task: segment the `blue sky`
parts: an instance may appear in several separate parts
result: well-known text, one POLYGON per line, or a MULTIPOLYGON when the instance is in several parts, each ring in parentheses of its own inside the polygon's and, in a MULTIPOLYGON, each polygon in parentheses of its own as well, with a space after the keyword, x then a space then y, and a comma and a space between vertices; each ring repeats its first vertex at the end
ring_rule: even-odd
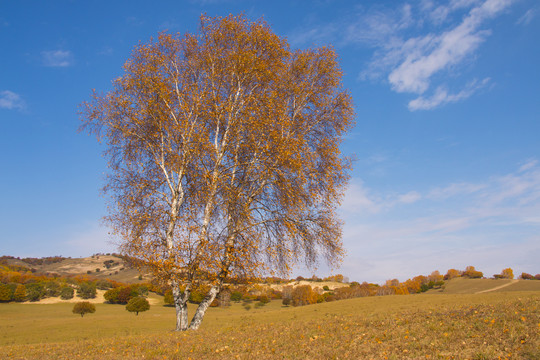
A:
MULTIPOLYGON (((115 250, 100 219, 106 212, 106 199, 99 195, 107 165, 101 154, 103 149, 94 138, 79 132, 78 104, 89 99, 91 90, 109 91, 112 80, 122 74, 121 68, 134 46, 161 32, 196 32, 200 15, 217 16, 242 13, 255 20, 263 17, 278 35, 286 37, 294 49, 332 44, 338 53, 344 72, 344 83, 353 96, 358 121, 344 143, 343 153, 356 156, 352 180, 341 210, 344 221, 344 244, 348 254, 339 271, 352 280, 378 282, 397 277, 402 281, 416 275, 472 265, 489 276, 511 266, 515 272, 540 273, 540 45, 540 4, 536 0, 292 1, 49 1, 0 1, 0 190, 0 254, 19 256, 41 256, 60 255, 76 257, 115 250)), ((321 265, 318 275, 328 275, 328 269, 321 265)), ((300 269, 294 274, 311 275, 309 271, 300 269)))

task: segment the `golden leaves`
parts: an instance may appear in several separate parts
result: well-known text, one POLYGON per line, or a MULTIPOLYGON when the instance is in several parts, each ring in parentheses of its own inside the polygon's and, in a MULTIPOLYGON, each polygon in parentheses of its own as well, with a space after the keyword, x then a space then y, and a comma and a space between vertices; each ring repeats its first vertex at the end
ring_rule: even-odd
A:
POLYGON ((200 278, 219 283, 229 276, 258 274, 275 269, 285 272, 302 256, 309 265, 315 264, 320 253, 331 263, 337 262, 343 254, 340 223, 335 211, 348 180, 349 161, 342 158, 339 148, 344 133, 353 126, 354 113, 350 96, 341 86, 342 73, 334 50, 328 47, 292 51, 284 38, 280 38, 262 21, 252 22, 243 16, 230 16, 223 18, 202 17, 199 34, 175 35, 160 33, 157 38, 136 47, 124 66, 124 74, 113 82, 113 90, 104 96, 95 93, 91 102, 82 104, 83 127, 100 134, 109 146, 106 152, 111 167, 106 188, 112 199, 110 222, 117 232, 123 234, 125 251, 144 259, 158 271, 194 282, 200 278))

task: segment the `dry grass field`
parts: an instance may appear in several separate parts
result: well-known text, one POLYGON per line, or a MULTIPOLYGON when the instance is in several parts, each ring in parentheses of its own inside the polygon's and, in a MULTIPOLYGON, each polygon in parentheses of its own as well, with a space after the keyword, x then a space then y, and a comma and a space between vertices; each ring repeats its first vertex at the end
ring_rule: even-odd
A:
POLYGON ((210 308, 200 331, 180 333, 170 331, 174 325, 174 308, 153 305, 149 311, 135 316, 119 305, 98 304, 96 313, 82 317, 71 314, 71 304, 28 305, 24 304, 0 304, 0 358, 13 359, 305 359, 540 359, 540 291, 510 291, 475 294, 425 294, 360 298, 295 308, 282 306, 279 301, 274 301, 262 308, 246 310, 239 304, 234 304, 229 308, 210 308))
POLYGON ((487 292, 530 291, 540 291, 540 281, 522 280, 498 279, 478 279, 456 278, 446 282, 442 289, 430 290, 430 293, 459 294, 467 294, 487 292))

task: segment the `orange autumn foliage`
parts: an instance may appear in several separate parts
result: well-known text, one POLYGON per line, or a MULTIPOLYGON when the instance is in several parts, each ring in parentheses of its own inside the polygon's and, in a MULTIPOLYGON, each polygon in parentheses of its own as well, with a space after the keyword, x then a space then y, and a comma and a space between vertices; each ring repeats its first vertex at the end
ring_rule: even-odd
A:
POLYGON ((315 264, 321 256, 332 266, 342 259, 341 224, 336 212, 349 177, 350 161, 342 157, 339 148, 344 134, 353 124, 352 99, 342 87, 342 74, 334 50, 327 47, 292 51, 285 38, 275 35, 264 21, 252 22, 242 16, 211 18, 202 16, 199 34, 173 35, 162 33, 154 40, 138 46, 124 66, 124 74, 113 82, 113 90, 105 95, 94 94, 92 100, 82 106, 83 128, 98 135, 106 143, 110 169, 105 190, 112 200, 108 223, 122 239, 122 253, 141 259, 164 281, 171 285, 177 313, 177 330, 197 329, 206 310, 221 290, 226 278, 256 276, 266 272, 287 273, 300 258, 309 266, 315 264), (209 289, 189 325, 187 319, 187 302, 191 292, 205 283, 209 289))

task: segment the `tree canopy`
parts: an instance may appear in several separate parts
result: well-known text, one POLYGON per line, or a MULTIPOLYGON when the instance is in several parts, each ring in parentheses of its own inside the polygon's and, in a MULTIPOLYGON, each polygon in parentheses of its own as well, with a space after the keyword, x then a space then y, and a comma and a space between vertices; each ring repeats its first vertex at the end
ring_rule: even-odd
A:
POLYGON ((275 35, 264 21, 253 22, 242 16, 211 18, 203 16, 198 34, 173 35, 162 33, 157 38, 137 46, 124 66, 124 74, 113 82, 113 89, 105 95, 94 92, 92 100, 82 105, 83 128, 98 135, 107 145, 106 153, 110 168, 105 188, 111 199, 108 222, 122 239, 122 252, 141 259, 161 278, 171 284, 177 313, 177 330, 187 330, 187 301, 191 292, 202 282, 210 288, 188 327, 197 329, 205 312, 228 278, 276 272, 286 273, 301 259, 309 266, 315 266, 321 256, 332 266, 338 264, 343 254, 341 235, 342 224, 336 213, 349 177, 350 161, 341 155, 339 146, 346 131, 352 127, 354 116, 351 97, 342 87, 342 75, 335 51, 328 47, 292 51, 285 38, 275 35))
POLYGON ((148 310, 150 309, 150 305, 147 299, 143 297, 139 296, 133 298, 128 302, 126 306, 126 310, 130 312, 135 312, 137 316, 139 312, 143 312, 148 310))

